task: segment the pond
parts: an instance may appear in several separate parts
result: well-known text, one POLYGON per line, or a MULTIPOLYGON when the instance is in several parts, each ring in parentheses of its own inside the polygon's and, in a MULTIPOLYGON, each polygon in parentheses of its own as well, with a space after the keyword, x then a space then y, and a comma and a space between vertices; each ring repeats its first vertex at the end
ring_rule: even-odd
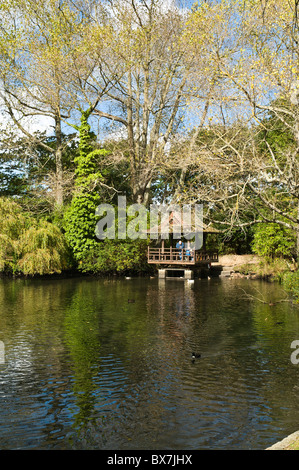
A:
POLYGON ((291 343, 299 338, 299 308, 283 301, 286 296, 279 285, 255 280, 228 279, 195 280, 194 284, 180 280, 75 278, 46 280, 0 279, 0 341, 4 346, 4 358, 0 367, 0 449, 105 449, 109 450, 208 449, 264 449, 297 430, 299 426, 299 366, 291 362, 291 343), (194 350, 202 356, 193 362, 190 355, 194 350), (254 296, 249 301, 245 293, 254 296))

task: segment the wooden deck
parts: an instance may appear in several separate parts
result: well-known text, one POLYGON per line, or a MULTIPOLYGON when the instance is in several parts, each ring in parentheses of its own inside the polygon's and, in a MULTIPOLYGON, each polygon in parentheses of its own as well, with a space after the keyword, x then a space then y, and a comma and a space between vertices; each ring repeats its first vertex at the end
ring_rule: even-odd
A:
POLYGON ((213 252, 201 250, 196 251, 192 256, 188 256, 185 249, 181 250, 174 248, 152 248, 148 247, 148 264, 175 265, 189 265, 191 266, 210 263, 211 262, 218 262, 218 252, 213 251, 213 252))

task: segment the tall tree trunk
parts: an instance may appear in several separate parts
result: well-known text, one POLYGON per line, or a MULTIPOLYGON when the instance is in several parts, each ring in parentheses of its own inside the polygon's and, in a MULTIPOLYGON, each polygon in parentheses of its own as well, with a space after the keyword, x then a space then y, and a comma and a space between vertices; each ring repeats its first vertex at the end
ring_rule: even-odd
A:
POLYGON ((55 124, 56 146, 55 156, 56 170, 56 178, 55 199, 55 203, 58 208, 63 206, 64 199, 63 188, 63 168, 62 157, 63 153, 62 149, 63 145, 62 138, 61 121, 58 113, 55 118, 55 124))
MULTIPOLYGON (((294 99, 292 100, 296 107, 294 134, 295 140, 296 140, 297 152, 299 148, 299 99, 298 84, 297 82, 296 87, 297 92, 295 101, 294 103, 294 99)), ((296 241, 296 258, 297 264, 299 267, 299 195, 298 193, 297 212, 297 220, 296 241)))
POLYGON ((60 146, 56 151, 55 153, 56 165, 56 181, 55 202, 57 206, 58 207, 62 207, 64 202, 63 185, 63 175, 62 154, 62 150, 60 146))

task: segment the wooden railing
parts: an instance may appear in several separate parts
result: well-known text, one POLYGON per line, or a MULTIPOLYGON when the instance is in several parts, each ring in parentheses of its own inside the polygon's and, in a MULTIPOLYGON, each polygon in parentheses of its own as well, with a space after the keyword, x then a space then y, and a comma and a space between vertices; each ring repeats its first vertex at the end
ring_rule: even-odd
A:
POLYGON ((199 250, 189 252, 187 249, 168 248, 152 248, 148 247, 148 263, 153 264, 189 264, 194 265, 199 263, 218 262, 218 252, 212 251, 214 252, 209 251, 199 250))

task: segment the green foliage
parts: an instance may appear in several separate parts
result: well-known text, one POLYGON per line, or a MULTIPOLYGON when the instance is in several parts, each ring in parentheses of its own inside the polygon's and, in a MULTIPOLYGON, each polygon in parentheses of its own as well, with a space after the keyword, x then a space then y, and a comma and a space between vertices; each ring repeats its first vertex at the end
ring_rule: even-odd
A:
POLYGON ((19 270, 26 275, 47 274, 59 273, 63 270, 69 268, 69 252, 63 234, 57 226, 46 221, 42 220, 36 223, 23 232, 19 240, 19 254, 20 258, 17 263, 19 270))
POLYGON ((102 174, 97 169, 97 156, 104 156, 109 153, 108 150, 95 148, 96 143, 96 139, 95 135, 92 131, 88 121, 91 111, 87 110, 86 112, 82 112, 81 119, 81 124, 79 128, 79 154, 73 159, 76 166, 75 170, 76 180, 76 187, 82 190, 90 190, 94 189, 98 182, 103 179, 102 174))
MULTIPOLYGON (((20 203, 28 209, 37 213, 50 214, 53 209, 53 204, 49 195, 53 189, 52 175, 55 175, 56 170, 55 153, 58 144, 55 136, 47 136, 46 133, 36 132, 33 135, 35 140, 30 143, 26 137, 21 137, 8 130, 2 130, 0 138, 0 195, 5 196, 17 196, 20 203), (48 149, 45 149, 40 142, 46 145, 48 149)), ((63 144, 62 161, 63 168, 66 169, 66 174, 72 173, 74 166, 73 158, 78 152, 77 143, 73 140, 74 134, 70 134, 61 136, 63 144)))
POLYGON ((238 267, 238 271, 242 274, 246 275, 255 274, 258 278, 265 279, 275 281, 282 282, 284 276, 286 272, 290 271, 290 264, 288 260, 281 258, 276 258, 272 260, 267 260, 262 257, 258 263, 246 263, 238 267))
POLYGON ((272 159, 269 149, 274 153, 277 161, 281 165, 281 169, 285 163, 287 153, 292 149, 292 150, 296 149, 296 143, 291 129, 294 124, 292 115, 288 111, 292 111, 292 106, 290 102, 281 97, 275 100, 270 104, 274 107, 277 107, 286 111, 283 115, 283 120, 276 112, 270 111, 259 127, 259 131, 257 134, 257 142, 261 152, 268 154, 270 163, 272 159))
POLYGON ((123 240, 108 240, 100 241, 96 239, 95 232, 97 217, 95 213, 97 207, 100 203, 99 184, 103 178, 102 174, 97 171, 97 157, 106 155, 108 151, 101 149, 94 149, 94 135, 91 131, 87 121, 89 113, 82 113, 80 131, 79 154, 75 161, 76 165, 76 184, 75 193, 71 205, 65 214, 65 223, 66 237, 77 261, 79 270, 85 273, 102 274, 118 274, 130 272, 141 272, 147 269, 147 242, 138 240, 133 241, 123 240))
POLYGON ((29 225, 29 218, 23 214, 20 206, 12 200, 8 198, 1 197, 0 200, 0 271, 2 271, 10 265, 15 267, 19 251, 19 239, 22 233, 29 225))
POLYGON ((91 111, 82 112, 81 121, 81 125, 79 129, 79 155, 74 159, 76 166, 75 175, 76 173, 75 190, 70 207, 66 210, 64 218, 65 226, 65 235, 68 242, 73 251, 76 260, 79 261, 85 258, 93 247, 95 247, 97 242, 95 237, 96 219, 95 211, 100 202, 99 189, 99 183, 102 179, 101 173, 97 171, 96 156, 100 155, 104 155, 108 152, 103 149, 94 149, 95 137, 87 121, 91 111))
POLYGON ((27 275, 60 273, 63 269, 67 269, 70 265, 70 254, 64 236, 58 227, 44 220, 37 220, 28 214, 25 214, 17 203, 8 198, 0 198, 0 271, 19 273, 27 275))
POLYGON ((86 255, 86 257, 79 262, 79 267, 82 272, 87 272, 97 274, 126 274, 130 273, 141 274, 150 270, 147 264, 147 240, 111 240, 107 239, 96 244, 86 255))
POLYGON ((207 239, 206 246, 207 250, 218 250, 220 254, 224 255, 227 254, 238 254, 236 255, 251 254, 251 244, 253 239, 253 235, 251 227, 245 230, 237 227, 231 229, 228 233, 213 234, 208 234, 207 239))
POLYGON ((64 218, 65 228, 65 235, 67 240, 73 251, 74 255, 77 260, 83 259, 88 254, 89 250, 97 245, 97 241, 95 237, 95 231, 97 218, 95 214, 96 208, 100 202, 99 196, 96 194, 83 192, 73 197, 71 206, 66 210, 64 218))
POLYGON ((258 224, 254 229, 254 236, 252 244, 252 248, 253 252, 268 259, 273 259, 279 257, 286 258, 290 258, 294 257, 296 250, 296 244, 295 235, 293 231, 278 224, 258 224))
POLYGON ((287 272, 284 274, 282 282, 285 289, 288 292, 292 295, 297 303, 299 303, 299 271, 294 271, 296 272, 287 272))

